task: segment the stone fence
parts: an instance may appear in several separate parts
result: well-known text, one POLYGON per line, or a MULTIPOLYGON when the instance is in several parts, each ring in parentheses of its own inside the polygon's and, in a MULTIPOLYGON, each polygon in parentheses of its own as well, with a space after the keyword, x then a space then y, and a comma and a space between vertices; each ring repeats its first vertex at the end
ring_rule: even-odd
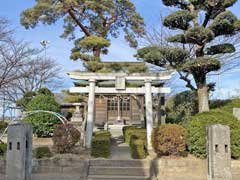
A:
MULTIPOLYGON (((49 159, 33 160, 33 171, 32 180, 77 180, 82 180, 86 179, 88 171, 89 164, 88 160, 75 159, 71 158, 59 158, 49 159)), ((186 158, 163 158, 157 159, 152 161, 153 168, 156 173, 159 180, 207 180, 207 161, 205 160, 197 159, 193 157, 186 158)), ((231 164, 232 170, 233 180, 240 180, 240 161, 232 160, 231 164)), ((4 175, 5 174, 6 162, 4 161, 0 161, 0 180, 5 180, 4 175)))

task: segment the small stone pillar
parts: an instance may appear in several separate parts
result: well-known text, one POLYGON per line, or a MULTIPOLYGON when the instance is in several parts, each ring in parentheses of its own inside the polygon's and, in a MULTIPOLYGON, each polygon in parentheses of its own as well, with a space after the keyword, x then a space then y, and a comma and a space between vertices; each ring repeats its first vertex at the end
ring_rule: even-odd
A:
POLYGON ((152 135, 153 125, 153 112, 152 97, 152 93, 151 82, 150 80, 146 80, 145 83, 145 103, 146 117, 146 121, 147 137, 147 146, 148 150, 152 150, 151 135, 152 135))
POLYGON ((231 159, 230 138, 230 129, 228 126, 220 125, 212 125, 208 127, 207 128, 207 143, 208 163, 208 180, 232 180, 231 167, 231 159))
POLYGON ((234 117, 236 117, 239 121, 240 119, 240 108, 233 108, 233 113, 234 117))
POLYGON ((8 136, 7 155, 7 159, 6 180, 31 180, 32 166, 32 127, 31 125, 19 123, 19 124, 8 125, 8 136))
POLYGON ((87 148, 91 148, 91 144, 93 132, 94 125, 95 109, 95 81, 96 80, 92 79, 90 80, 89 81, 89 89, 88 106, 87 122, 86 135, 86 146, 87 148))

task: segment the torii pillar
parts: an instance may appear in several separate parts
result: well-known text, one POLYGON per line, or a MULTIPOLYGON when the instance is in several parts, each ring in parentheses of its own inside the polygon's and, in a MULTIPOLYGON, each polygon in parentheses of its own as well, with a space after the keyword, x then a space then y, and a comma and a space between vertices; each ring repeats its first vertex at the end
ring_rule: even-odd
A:
POLYGON ((88 106, 87 122, 86 135, 86 146, 87 148, 91 148, 91 144, 93 132, 94 123, 95 111, 95 81, 96 83, 95 79, 90 79, 89 82, 89 89, 88 106))
POLYGON ((147 138, 147 146, 148 150, 152 150, 151 135, 152 135, 153 125, 153 112, 152 97, 152 93, 151 80, 145 80, 145 102, 146 118, 146 122, 147 138))

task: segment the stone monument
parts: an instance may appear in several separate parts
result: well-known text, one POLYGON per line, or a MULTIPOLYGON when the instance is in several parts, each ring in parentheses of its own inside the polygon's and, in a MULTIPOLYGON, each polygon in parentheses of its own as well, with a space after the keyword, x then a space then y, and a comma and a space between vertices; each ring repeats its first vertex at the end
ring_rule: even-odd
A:
POLYGON ((240 119, 240 108, 233 108, 233 113, 234 117, 236 117, 239 121, 240 119))
POLYGON ((7 163, 6 176, 6 180, 31 180, 32 166, 32 127, 31 125, 19 123, 19 124, 8 125, 8 135, 7 156, 7 163))
POLYGON ((232 180, 231 167, 231 160, 230 139, 230 128, 227 126, 221 125, 217 124, 219 125, 212 125, 207 127, 207 144, 208 164, 208 180, 232 180))

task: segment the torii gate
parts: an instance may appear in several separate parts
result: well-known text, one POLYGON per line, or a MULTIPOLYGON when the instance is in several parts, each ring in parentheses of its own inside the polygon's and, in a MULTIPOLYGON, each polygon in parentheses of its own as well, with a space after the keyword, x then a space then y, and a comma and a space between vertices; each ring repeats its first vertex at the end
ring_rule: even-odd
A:
POLYGON ((172 76, 174 72, 172 71, 166 71, 159 73, 136 73, 132 74, 122 73, 101 73, 79 72, 67 72, 71 79, 78 80, 85 80, 89 82, 89 85, 85 87, 74 87, 70 88, 70 93, 88 93, 88 110, 87 114, 86 143, 86 147, 91 149, 91 145, 94 123, 94 117, 95 109, 94 111, 95 101, 95 94, 145 94, 146 119, 147 139, 147 144, 148 150, 152 150, 151 137, 153 126, 153 113, 152 94, 159 94, 159 93, 163 94, 170 93, 171 89, 168 87, 153 87, 151 83, 153 81, 164 81, 169 80, 172 76), (100 87, 96 86, 96 81, 106 81, 115 80, 115 87, 100 87), (144 81, 144 87, 126 87, 126 81, 144 81))

